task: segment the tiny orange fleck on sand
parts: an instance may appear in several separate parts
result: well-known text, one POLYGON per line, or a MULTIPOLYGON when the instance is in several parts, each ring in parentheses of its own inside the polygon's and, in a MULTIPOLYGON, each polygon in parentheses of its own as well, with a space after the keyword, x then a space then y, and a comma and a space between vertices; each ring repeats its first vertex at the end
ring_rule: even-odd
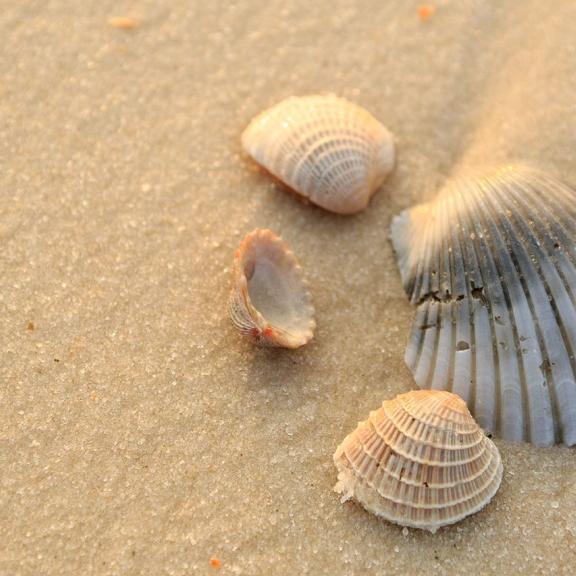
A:
POLYGON ((27 325, 27 330, 32 331, 34 331, 35 330, 35 326, 33 322, 31 321, 29 321, 27 325))
POLYGON ((222 563, 218 558, 214 557, 213 557, 211 558, 210 559, 210 563, 211 567, 218 569, 221 567, 222 563))
POLYGON ((116 17, 112 17, 108 20, 108 24, 113 27, 123 29, 133 29, 139 27, 139 21, 135 19, 130 17, 125 17, 120 16, 116 17))
POLYGON ((419 18, 423 21, 430 19, 434 13, 435 9, 434 6, 430 5, 420 5, 417 9, 418 14, 419 18))

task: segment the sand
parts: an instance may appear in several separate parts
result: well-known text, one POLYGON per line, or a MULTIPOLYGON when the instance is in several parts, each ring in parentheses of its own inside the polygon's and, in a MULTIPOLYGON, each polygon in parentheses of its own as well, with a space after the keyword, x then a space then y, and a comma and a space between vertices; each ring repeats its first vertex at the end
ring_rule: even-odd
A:
POLYGON ((4 0, 0 14, 0 239, 0 571, 1 575, 230 574, 256 575, 479 574, 572 574, 576 559, 576 454, 565 446, 544 449, 498 441, 506 470, 500 493, 484 511, 435 535, 399 528, 372 517, 352 503, 341 504, 332 490, 336 477, 331 455, 342 438, 381 401, 415 385, 402 359, 413 312, 402 291, 387 233, 393 214, 433 194, 450 175, 485 164, 522 160, 575 183, 576 4, 571 1, 435 1, 432 17, 422 22, 413 1, 127 1, 4 0), (239 135, 252 116, 285 96, 331 90, 366 107, 397 135, 398 168, 363 214, 341 218, 299 202, 258 171, 241 153, 239 135), (319 326, 313 343, 297 351, 257 350, 239 338, 225 314, 232 255, 241 238, 254 227, 269 227, 283 236, 301 260, 313 292, 319 326), (107 21, 116 15, 136 18, 140 25, 132 29, 114 28, 107 21))

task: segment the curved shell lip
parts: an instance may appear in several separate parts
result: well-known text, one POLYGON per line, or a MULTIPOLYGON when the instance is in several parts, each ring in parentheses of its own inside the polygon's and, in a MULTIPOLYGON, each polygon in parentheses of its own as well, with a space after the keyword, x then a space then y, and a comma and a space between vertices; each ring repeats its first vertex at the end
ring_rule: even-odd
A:
MULTIPOLYGON (((486 494, 486 500, 481 502, 465 513, 447 520, 428 523, 422 522, 418 522, 398 516, 394 517, 383 514, 376 511, 369 510, 360 502, 357 503, 363 508, 381 518, 398 526, 406 527, 428 531, 434 534, 441 528, 449 528, 471 516, 475 515, 488 507, 501 486, 503 475, 503 465, 501 460, 498 465, 498 469, 496 477, 492 482, 492 487, 486 494)), ((354 496, 345 496, 341 497, 344 501, 354 496)), ((334 489, 337 493, 341 492, 335 488, 334 489)))
POLYGON ((246 235, 235 254, 234 263, 234 284, 229 302, 230 315, 240 331, 247 335, 256 343, 262 346, 280 347, 294 349, 304 346, 313 338, 316 325, 314 317, 315 312, 308 289, 308 285, 302 276, 300 266, 294 254, 281 239, 275 233, 268 229, 257 229, 246 235), (268 242, 277 246, 296 271, 298 275, 305 301, 303 311, 308 318, 308 322, 297 331, 286 329, 276 323, 270 321, 255 307, 249 293, 248 280, 244 266, 243 257, 250 249, 253 242, 268 242), (235 321, 233 308, 233 296, 240 294, 250 321, 235 321))
MULTIPOLYGON (((256 115, 242 132, 241 141, 244 152, 275 178, 297 195, 321 208, 337 214, 352 215, 365 210, 373 197, 393 170, 396 163, 395 139, 392 133, 368 111, 345 98, 329 92, 318 94, 287 97, 256 115), (302 110, 306 104, 309 108, 310 117, 315 113, 317 122, 328 119, 325 106, 331 107, 340 106, 340 114, 348 113, 346 128, 340 127, 340 136, 331 135, 335 140, 353 134, 353 128, 359 130, 358 126, 362 123, 366 123, 364 137, 372 139, 369 164, 364 165, 363 185, 348 186, 345 195, 337 194, 337 202, 331 196, 335 191, 323 187, 308 189, 307 185, 297 184, 296 172, 289 175, 285 173, 286 163, 282 161, 279 165, 264 153, 271 141, 265 131, 279 133, 287 140, 295 130, 292 116, 288 119, 280 117, 282 112, 287 113, 291 107, 302 110)), ((299 150, 303 157, 317 144, 308 136, 309 149, 299 150)), ((298 167, 308 164, 300 159, 296 163, 298 167)), ((329 137, 325 135, 318 139, 324 142, 329 141, 329 137)), ((322 178, 331 172, 328 170, 322 174, 322 178)), ((337 154, 343 153, 341 148, 337 154)))

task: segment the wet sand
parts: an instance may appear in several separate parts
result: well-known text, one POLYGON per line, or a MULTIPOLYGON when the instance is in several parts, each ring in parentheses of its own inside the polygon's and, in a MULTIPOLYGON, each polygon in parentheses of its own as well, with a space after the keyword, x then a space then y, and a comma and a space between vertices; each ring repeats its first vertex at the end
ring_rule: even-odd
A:
POLYGON ((403 293, 388 237, 389 220, 401 209, 432 196, 449 176, 486 164, 521 160, 575 183, 576 6, 572 1, 433 1, 436 11, 424 22, 412 1, 141 2, 4 1, 0 14, 1 53, 0 62, 0 385, 0 575, 208 574, 395 574, 570 575, 576 562, 576 453, 565 447, 540 448, 498 441, 506 471, 498 496, 484 511, 435 535, 397 527, 372 517, 351 502, 342 506, 332 488, 337 478, 331 455, 341 439, 383 399, 414 387, 402 358, 414 312, 403 293), (241 153, 239 135, 252 116, 286 96, 331 91, 364 105, 397 136, 398 167, 364 213, 351 217, 336 216, 298 201, 260 172, 241 153), (301 260, 313 292, 319 324, 314 342, 298 351, 256 350, 236 334, 225 313, 233 253, 243 236, 256 227, 268 227, 281 234, 301 260), (114 16, 134 16, 141 24, 133 29, 113 28, 107 21, 114 16))

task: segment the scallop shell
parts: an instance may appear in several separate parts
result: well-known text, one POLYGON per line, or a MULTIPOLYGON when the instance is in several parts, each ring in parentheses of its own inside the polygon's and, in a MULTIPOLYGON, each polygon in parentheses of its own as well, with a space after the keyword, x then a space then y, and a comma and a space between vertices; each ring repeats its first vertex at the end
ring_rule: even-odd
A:
POLYGON ((300 267, 294 255, 282 240, 270 230, 257 229, 245 237, 235 255, 233 279, 233 285, 229 300, 229 313, 233 322, 240 332, 250 338, 256 345, 276 347, 297 348, 304 345, 312 338, 315 327, 314 310, 306 284, 303 279, 300 267))
POLYGON ((406 353, 405 360, 420 387, 451 390, 463 397, 482 428, 507 439, 545 445, 561 442, 572 446, 576 441, 576 191, 546 174, 525 167, 508 166, 478 178, 456 180, 448 185, 434 201, 404 212, 392 222, 392 237, 405 290, 418 309, 406 353))
POLYGON ((288 98, 254 118, 242 135, 242 144, 246 152, 275 176, 297 192, 319 206, 336 213, 347 214, 358 212, 366 208, 371 197, 393 168, 395 152, 393 139, 388 130, 369 113, 360 107, 334 95, 318 95, 314 96, 288 98))
POLYGON ((365 509, 394 523, 435 532, 438 528, 455 523, 478 511, 488 504, 499 488, 503 471, 500 455, 496 446, 477 425, 462 399, 446 391, 419 390, 401 394, 392 400, 386 401, 345 438, 334 454, 334 461, 339 473, 335 491, 342 494, 342 502, 352 498, 359 502, 365 509))

